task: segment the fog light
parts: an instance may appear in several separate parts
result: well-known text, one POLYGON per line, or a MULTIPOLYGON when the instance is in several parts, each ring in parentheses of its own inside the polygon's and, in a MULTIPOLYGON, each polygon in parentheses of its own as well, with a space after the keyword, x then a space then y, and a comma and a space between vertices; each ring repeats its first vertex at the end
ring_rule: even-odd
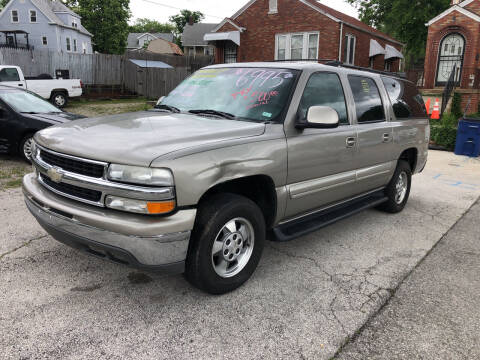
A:
POLYGON ((130 199, 113 196, 107 196, 105 202, 106 206, 112 209, 129 212, 143 214, 155 215, 166 214, 171 212, 175 209, 176 203, 174 200, 165 201, 159 202, 130 199))

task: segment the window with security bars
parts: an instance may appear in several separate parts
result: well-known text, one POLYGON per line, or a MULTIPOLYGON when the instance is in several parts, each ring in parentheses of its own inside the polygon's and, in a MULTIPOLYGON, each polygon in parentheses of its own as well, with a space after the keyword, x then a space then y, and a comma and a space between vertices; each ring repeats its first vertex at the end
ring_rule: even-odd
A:
POLYGON ((225 45, 224 50, 224 63, 236 63, 237 61, 237 52, 238 48, 237 45, 231 42, 227 42, 225 45))
POLYGON ((438 66, 437 70, 436 85, 439 86, 445 85, 450 77, 455 67, 456 71, 454 77, 456 84, 460 82, 465 50, 465 40, 461 34, 454 33, 445 37, 442 41, 439 50, 438 66))

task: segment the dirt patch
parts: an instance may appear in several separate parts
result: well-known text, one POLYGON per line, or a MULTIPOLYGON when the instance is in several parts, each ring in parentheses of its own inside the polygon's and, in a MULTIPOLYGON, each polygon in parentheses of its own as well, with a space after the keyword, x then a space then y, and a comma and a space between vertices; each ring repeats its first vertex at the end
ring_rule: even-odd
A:
POLYGON ((22 179, 25 174, 32 172, 32 167, 21 159, 19 159, 4 155, 0 156, 0 191, 3 191, 7 189, 12 188, 20 187, 22 183, 22 179))

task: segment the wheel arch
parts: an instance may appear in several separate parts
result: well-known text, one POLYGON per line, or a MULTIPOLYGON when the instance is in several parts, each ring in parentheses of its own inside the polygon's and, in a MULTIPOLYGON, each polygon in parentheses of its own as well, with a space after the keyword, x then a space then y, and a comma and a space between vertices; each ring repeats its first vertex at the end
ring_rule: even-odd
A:
POLYGON ((416 171, 418 160, 418 154, 419 152, 417 148, 413 147, 408 149, 407 149, 402 152, 399 158, 399 160, 404 160, 408 162, 410 166, 413 175, 416 171))
POLYGON ((220 193, 231 193, 243 196, 251 200, 258 205, 264 216, 267 229, 273 227, 277 213, 277 196, 273 179, 269 176, 265 175, 253 175, 250 176, 229 180, 215 185, 208 189, 201 197, 198 204, 200 206, 213 196, 220 193))

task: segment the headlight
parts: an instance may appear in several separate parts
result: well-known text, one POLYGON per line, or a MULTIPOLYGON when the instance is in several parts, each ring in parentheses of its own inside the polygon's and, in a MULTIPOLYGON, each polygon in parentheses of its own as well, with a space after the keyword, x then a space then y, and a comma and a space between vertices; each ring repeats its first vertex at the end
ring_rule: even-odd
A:
POLYGON ((142 214, 155 215, 167 214, 171 212, 175 209, 176 204, 174 200, 165 201, 159 202, 130 199, 114 196, 107 196, 105 202, 106 206, 112 209, 136 213, 142 214))
POLYGON ((174 182, 173 175, 170 170, 166 169, 148 168, 134 166, 130 166, 111 164, 108 170, 108 178, 111 180, 120 182, 153 186, 170 187, 174 186, 174 182))

